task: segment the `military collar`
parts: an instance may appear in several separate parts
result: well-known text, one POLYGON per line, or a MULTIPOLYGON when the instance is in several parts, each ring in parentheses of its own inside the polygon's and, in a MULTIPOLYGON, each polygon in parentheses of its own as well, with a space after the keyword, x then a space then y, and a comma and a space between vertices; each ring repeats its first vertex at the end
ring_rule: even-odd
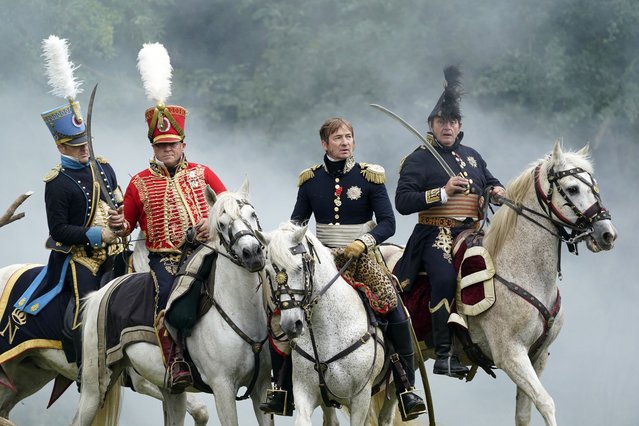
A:
POLYGON ((78 160, 73 157, 62 154, 61 155, 61 165, 63 168, 77 170, 85 168, 89 166, 89 161, 85 164, 80 163, 78 160))
POLYGON ((464 135, 463 131, 460 131, 453 145, 449 146, 445 146, 440 143, 436 138, 432 132, 428 132, 426 136, 427 141, 433 146, 441 149, 446 152, 451 152, 456 150, 460 145, 464 135))
POLYGON ((341 161, 332 161, 325 153, 323 168, 329 175, 346 174, 352 170, 356 163, 353 156, 341 161))
POLYGON ((173 172, 169 171, 169 169, 160 161, 153 157, 150 160, 150 170, 156 175, 172 177, 176 175, 181 171, 188 167, 188 162, 185 155, 183 155, 181 160, 176 166, 173 172))

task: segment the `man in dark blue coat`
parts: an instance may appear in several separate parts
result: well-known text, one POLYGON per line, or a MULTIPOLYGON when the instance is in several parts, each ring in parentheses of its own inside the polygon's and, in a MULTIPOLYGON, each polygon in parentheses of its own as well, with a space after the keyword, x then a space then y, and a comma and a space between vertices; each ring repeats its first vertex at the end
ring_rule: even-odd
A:
POLYGON ((122 242, 107 226, 108 207, 107 197, 116 205, 123 200, 113 169, 105 160, 98 158, 95 164, 89 163, 89 150, 85 124, 81 116, 79 102, 72 102, 46 112, 42 116, 53 136, 61 156, 60 161, 45 177, 45 205, 50 236, 45 244, 51 251, 46 270, 17 301, 16 308, 31 314, 37 314, 48 302, 61 293, 69 296, 70 300, 65 316, 63 334, 73 342, 62 342, 68 360, 81 366, 81 333, 80 302, 87 294, 100 288, 101 280, 106 273, 112 271, 114 257, 125 250, 122 242), (99 179, 103 180, 108 192, 101 193, 99 179))
POLYGON ((455 376, 464 376, 469 370, 458 361, 451 348, 451 334, 447 324, 456 289, 457 281, 452 259, 451 247, 453 238, 465 229, 477 228, 482 194, 488 188, 490 197, 504 194, 504 187, 490 172, 480 154, 472 148, 461 144, 463 136, 459 103, 461 95, 461 75, 456 67, 447 67, 444 71, 446 80, 445 89, 428 118, 429 131, 426 137, 427 141, 440 155, 456 175, 451 178, 424 144, 405 158, 402 164, 395 200, 397 211, 405 215, 419 212, 418 221, 407 244, 403 257, 395 271, 403 288, 413 285, 419 272, 424 271, 428 274, 431 286, 431 300, 429 308, 432 316, 434 345, 436 354, 434 373, 455 376))
MULTIPOLYGON (((382 270, 375 253, 376 247, 395 233, 395 221, 393 209, 385 187, 385 173, 383 167, 373 164, 355 162, 353 155, 355 144, 354 132, 351 123, 342 118, 333 118, 326 121, 319 130, 321 143, 325 152, 323 163, 304 170, 300 176, 297 200, 290 220, 304 225, 314 214, 316 223, 316 235, 323 244, 333 249, 338 267, 342 266, 348 258, 358 258, 356 262, 366 262, 366 267, 351 266, 344 274, 351 284, 366 295, 372 308, 389 322, 386 335, 394 347, 393 370, 402 416, 406 420, 415 418, 425 411, 424 401, 414 392, 413 348, 408 320, 401 306, 398 307, 398 297, 388 273, 382 270), (366 276, 358 276, 356 272, 349 274, 357 270, 380 271, 366 276)), ((285 344, 278 344, 271 335, 271 350, 275 377, 281 376, 283 380, 278 385, 289 394, 286 408, 283 400, 286 394, 282 392, 272 393, 261 407, 264 411, 279 414, 292 412, 292 385, 290 377, 290 351, 285 344), (289 374, 278 374, 281 369, 289 374)))

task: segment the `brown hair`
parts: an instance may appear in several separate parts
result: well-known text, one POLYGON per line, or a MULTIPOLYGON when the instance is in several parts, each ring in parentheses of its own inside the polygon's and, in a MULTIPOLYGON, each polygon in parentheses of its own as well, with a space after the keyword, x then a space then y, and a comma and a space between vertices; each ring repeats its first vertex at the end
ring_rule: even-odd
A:
POLYGON ((325 141, 328 142, 330 136, 335 132, 343 125, 347 127, 351 133, 354 139, 354 132, 352 124, 348 120, 338 117, 328 119, 324 122, 319 131, 321 141, 325 141))

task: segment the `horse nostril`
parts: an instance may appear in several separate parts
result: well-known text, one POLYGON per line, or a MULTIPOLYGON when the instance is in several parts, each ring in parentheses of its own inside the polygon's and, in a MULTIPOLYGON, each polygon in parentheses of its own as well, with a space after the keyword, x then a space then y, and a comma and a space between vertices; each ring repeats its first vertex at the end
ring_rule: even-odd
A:
POLYGON ((616 234, 610 232, 606 232, 605 234, 604 232, 603 238, 606 243, 610 244, 615 241, 616 237, 616 234))
POLYGON ((300 335, 303 329, 303 325, 301 320, 297 320, 295 324, 296 332, 299 336, 300 335))
POLYGON ((251 256, 251 253, 249 249, 247 248, 243 248, 242 252, 242 256, 245 258, 247 258, 251 256))

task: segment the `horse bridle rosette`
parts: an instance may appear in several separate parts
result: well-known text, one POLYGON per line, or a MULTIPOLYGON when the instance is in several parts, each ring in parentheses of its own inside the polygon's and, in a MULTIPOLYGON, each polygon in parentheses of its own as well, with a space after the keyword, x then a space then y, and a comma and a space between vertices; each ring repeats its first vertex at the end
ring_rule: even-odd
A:
POLYGON ((271 298, 276 308, 280 310, 284 310, 296 308, 304 308, 309 304, 314 285, 313 281, 314 259, 306 248, 302 242, 288 249, 294 255, 302 255, 302 272, 304 279, 304 289, 294 289, 290 287, 288 282, 289 276, 286 269, 282 269, 272 262, 271 264, 275 273, 274 282, 269 275, 269 280, 271 288, 271 298), (290 300, 281 300, 281 295, 287 295, 290 300), (301 299, 296 299, 296 295, 301 297, 301 299))
POLYGON ((535 169, 536 189, 538 197, 542 206, 550 216, 551 213, 561 221, 565 226, 582 231, 591 228, 592 224, 598 221, 611 219, 611 215, 607 209, 603 207, 598 187, 591 174, 578 167, 562 171, 555 172, 553 166, 548 170, 547 177, 549 184, 549 190, 547 194, 542 192, 540 182, 540 165, 535 169), (588 208, 584 211, 579 210, 559 183, 560 180, 571 175, 585 184, 591 189, 596 201, 588 208), (553 188, 560 194, 577 217, 577 221, 573 223, 563 216, 559 210, 552 202, 553 188), (583 173, 587 174, 590 180, 588 181, 579 175, 583 173))

